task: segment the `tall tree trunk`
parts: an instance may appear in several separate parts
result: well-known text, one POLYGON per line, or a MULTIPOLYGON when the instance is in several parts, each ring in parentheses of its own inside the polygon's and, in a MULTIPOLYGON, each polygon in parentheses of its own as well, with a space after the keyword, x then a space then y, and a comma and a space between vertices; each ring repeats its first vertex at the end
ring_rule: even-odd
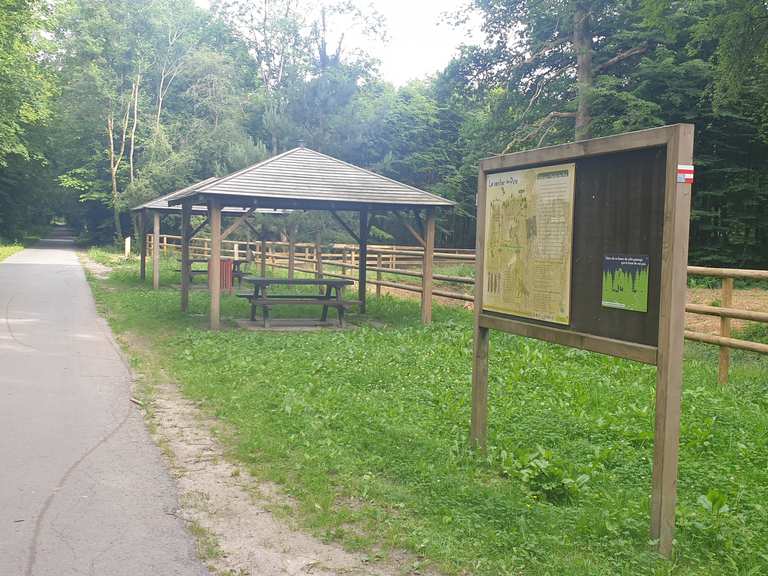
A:
POLYGON ((124 238, 120 218, 119 196, 117 189, 117 175, 116 170, 112 170, 112 193, 113 213, 115 232, 115 239, 118 244, 122 244, 124 238))
POLYGON ((138 103, 141 74, 138 74, 135 81, 132 92, 133 96, 132 100, 133 110, 133 120, 131 132, 131 143, 129 153, 130 177, 130 182, 133 183, 135 178, 134 163, 135 137, 138 121, 138 103))
POLYGON ((580 1, 576 7, 574 18, 573 41, 576 56, 577 72, 578 105, 575 123, 575 140, 581 140, 590 138, 592 133, 591 129, 592 125, 591 107, 593 95, 592 36, 589 9, 580 1))

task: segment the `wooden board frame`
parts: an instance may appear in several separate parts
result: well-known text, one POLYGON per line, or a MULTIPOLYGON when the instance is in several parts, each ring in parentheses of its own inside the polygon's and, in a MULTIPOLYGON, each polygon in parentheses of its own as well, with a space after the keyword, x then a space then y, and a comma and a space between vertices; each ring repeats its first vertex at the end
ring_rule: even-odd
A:
POLYGON ((488 360, 491 328, 497 330, 642 362, 657 365, 656 414, 651 512, 651 537, 657 544, 659 553, 666 556, 671 553, 674 531, 681 396, 691 185, 677 182, 677 165, 692 164, 694 126, 686 123, 663 127, 498 156, 481 161, 478 179, 474 348, 472 387, 472 411, 470 439, 473 446, 484 449, 487 437, 488 386, 488 360), (495 172, 574 162, 582 159, 659 147, 666 149, 661 249, 661 264, 657 346, 581 333, 562 326, 556 327, 534 321, 483 312, 484 254, 487 174, 495 172))

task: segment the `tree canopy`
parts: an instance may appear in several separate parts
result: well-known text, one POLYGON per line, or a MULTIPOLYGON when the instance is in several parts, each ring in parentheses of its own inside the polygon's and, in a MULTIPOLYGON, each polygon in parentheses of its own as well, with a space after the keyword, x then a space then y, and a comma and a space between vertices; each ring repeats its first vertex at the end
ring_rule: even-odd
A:
MULTIPOLYGON (((55 0, 0 0, 0 236, 16 237, 30 224, 61 214, 93 241, 107 241, 131 232, 130 206, 214 175, 223 175, 303 141, 310 147, 458 201, 458 209, 440 222, 440 243, 473 246, 477 161, 488 155, 678 122, 695 123, 697 176, 691 232, 692 263, 768 267, 768 12, 764 0, 467 0, 466 9, 452 17, 453 25, 463 27, 472 14, 482 21, 482 40, 459 48, 448 65, 434 75, 397 88, 381 78, 375 53, 367 53, 349 43, 349 29, 380 42, 386 39, 386 26, 380 15, 352 1, 266 0, 215 0, 207 11, 190 0, 55 0)), ((402 232, 396 222, 379 221, 376 228, 382 236, 397 239, 402 232)), ((297 219, 292 225, 307 235, 317 234, 316 221, 297 219)))

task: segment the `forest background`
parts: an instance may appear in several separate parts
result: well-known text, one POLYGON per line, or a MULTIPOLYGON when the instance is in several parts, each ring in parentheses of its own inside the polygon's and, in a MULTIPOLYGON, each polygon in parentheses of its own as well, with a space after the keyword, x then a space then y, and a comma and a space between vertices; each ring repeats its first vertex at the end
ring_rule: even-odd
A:
MULTIPOLYGON (((213 0, 207 10, 188 0, 0 0, 0 238, 13 240, 55 216, 66 218, 86 242, 107 243, 132 233, 131 206, 211 176, 223 175, 304 142, 306 146, 457 201, 457 209, 439 220, 439 246, 473 247, 477 161, 489 155, 680 122, 696 124, 694 205, 691 227, 691 264, 768 268, 768 2, 757 0, 468 0, 464 11, 445 15, 446 24, 463 27, 474 17, 483 25, 480 40, 460 47, 444 70, 397 88, 381 78, 376 54, 356 48, 345 38, 366 36, 373 44, 386 41, 386 22, 370 7, 349 1, 268 0, 213 0)), ((322 216, 292 220, 304 239, 336 239, 322 216)), ((373 231, 380 241, 405 241, 408 235, 397 222, 381 218, 373 231)), ((431 23, 425 23, 423 42, 429 42, 431 23)))

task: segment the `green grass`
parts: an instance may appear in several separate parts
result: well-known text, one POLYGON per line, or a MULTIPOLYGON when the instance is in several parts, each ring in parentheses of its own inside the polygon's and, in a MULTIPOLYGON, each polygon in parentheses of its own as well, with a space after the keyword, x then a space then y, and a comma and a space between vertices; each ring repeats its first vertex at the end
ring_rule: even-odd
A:
MULTIPOLYGON (((491 335, 489 450, 482 457, 466 449, 470 407, 472 314, 460 308, 436 307, 432 326, 419 326, 418 302, 372 297, 369 317, 378 323, 343 332, 290 333, 205 330, 208 294, 193 290, 189 315, 180 314, 178 291, 167 287, 155 292, 137 283, 137 262, 119 260, 111 279, 92 284, 100 306, 117 332, 129 331, 146 339, 185 392, 235 429, 234 455, 257 476, 278 482, 298 503, 297 520, 313 533, 371 553, 399 547, 451 574, 504 575, 707 575, 768 573, 768 359, 753 354, 734 352, 729 387, 716 384, 717 347, 687 346, 681 440, 677 544, 672 562, 658 558, 648 540, 655 371, 652 367, 498 333, 491 335)), ((247 304, 227 295, 221 300, 224 322, 247 317, 247 304)), ((179 281, 173 258, 162 261, 161 282, 166 286, 179 281)))
POLYGON ((20 244, 4 244, 0 243, 0 262, 4 260, 11 255, 24 249, 24 246, 20 244))

